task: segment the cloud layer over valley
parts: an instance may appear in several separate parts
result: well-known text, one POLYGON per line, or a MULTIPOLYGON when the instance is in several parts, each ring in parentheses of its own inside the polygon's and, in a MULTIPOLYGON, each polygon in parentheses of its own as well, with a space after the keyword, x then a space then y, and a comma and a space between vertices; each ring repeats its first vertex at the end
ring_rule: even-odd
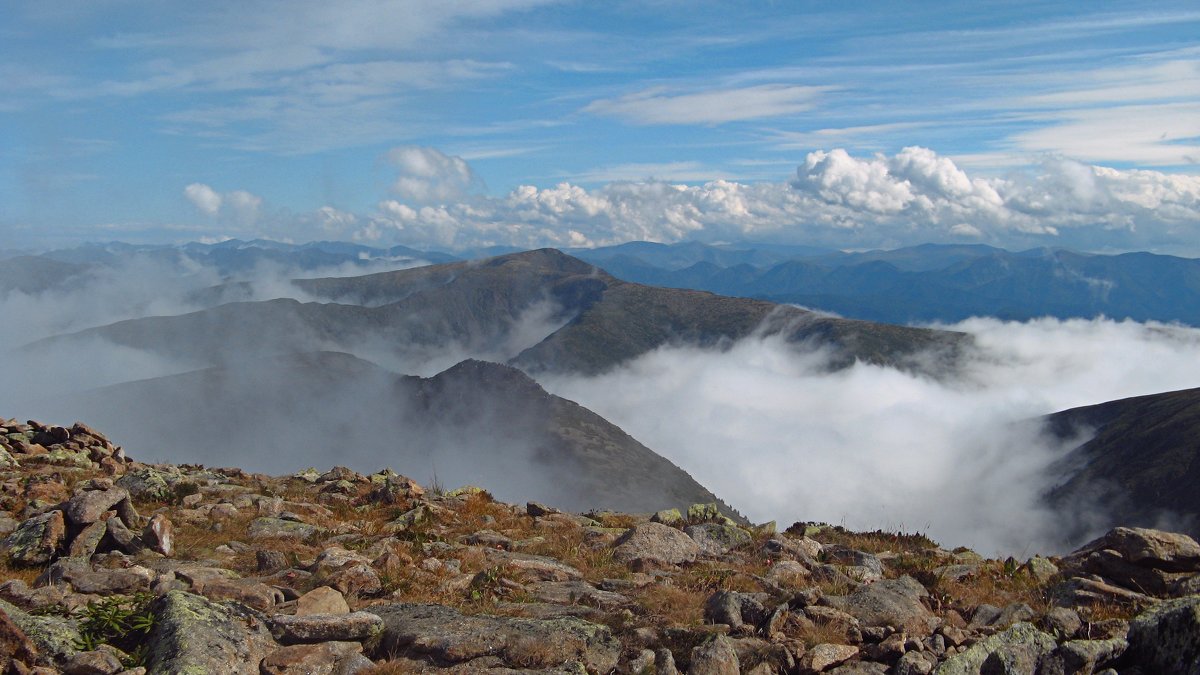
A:
MULTIPOLYGON (((1061 549, 1061 534, 1096 504, 1071 513, 1051 513, 1038 500, 1055 481, 1051 466, 1073 443, 1048 442, 1030 420, 1065 408, 1200 385, 1200 329, 1099 319, 1018 323, 974 319, 945 328, 970 333, 976 342, 958 371, 934 377, 863 364, 830 373, 825 352, 801 353, 775 339, 748 338, 721 350, 665 346, 600 376, 540 375, 546 389, 595 411, 680 467, 753 520, 819 520, 860 528, 921 530, 945 544, 1018 554, 1061 549)), ((239 364, 239 353, 230 352, 224 376, 204 376, 206 396, 175 407, 204 434, 185 438, 183 427, 141 417, 163 401, 137 401, 148 390, 114 389, 106 429, 137 458, 243 465, 275 473, 348 462, 363 471, 389 466, 423 481, 434 477, 481 482, 512 498, 546 476, 517 475, 505 464, 471 459, 492 456, 500 442, 516 453, 526 423, 480 410, 457 411, 460 419, 486 420, 448 433, 426 430, 415 436, 380 419, 404 417, 391 395, 391 375, 377 369, 356 382, 361 366, 343 360, 328 387, 313 379, 313 366, 294 375, 239 364), (456 447, 435 466, 417 447, 434 442, 456 447), (152 430, 136 438, 122 439, 120 428, 152 430), (176 444, 198 454, 170 455, 176 444), (222 434, 236 420, 240 435, 222 434)), ((71 394, 130 381, 184 373, 206 365, 123 347, 100 340, 14 352, 34 340, 135 316, 179 314, 202 307, 203 289, 222 279, 203 265, 182 274, 179 267, 144 261, 97 271, 87 284, 38 293, 8 292, 0 301, 6 385, 0 392, 0 413, 58 422, 98 422, 72 410, 71 394)), ((438 347, 357 342, 346 350, 397 373, 431 376, 466 357, 505 361, 559 327, 567 318, 545 301, 523 308, 499 340, 438 347)), ((284 297, 313 301, 285 280, 289 269, 257 270, 244 300, 284 297)), ((305 351, 327 349, 328 345, 298 334, 278 346, 305 351)))

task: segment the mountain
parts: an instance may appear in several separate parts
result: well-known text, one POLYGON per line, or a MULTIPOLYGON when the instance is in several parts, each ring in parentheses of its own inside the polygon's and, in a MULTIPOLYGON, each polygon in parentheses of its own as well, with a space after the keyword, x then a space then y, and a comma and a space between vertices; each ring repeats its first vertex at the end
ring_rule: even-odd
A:
POLYGON ((82 283, 89 268, 85 265, 62 262, 35 256, 23 255, 3 260, 0 264, 0 296, 15 291, 26 294, 38 294, 50 289, 72 286, 77 286, 82 283))
POLYGON ((1106 521, 1130 525, 1153 526, 1166 523, 1193 536, 1200 536, 1200 422, 1200 388, 1118 400, 1059 412, 1047 418, 1047 429, 1062 440, 1090 433, 1090 440, 1072 449, 1054 470, 1067 478, 1047 496, 1051 504, 1062 509, 1072 505, 1073 510, 1103 512, 1106 521))
POLYGON ((608 270, 623 279, 669 287, 698 289, 729 295, 803 305, 861 319, 894 323, 953 322, 979 315, 1020 321, 1045 316, 1064 318, 1105 316, 1117 319, 1152 320, 1200 325, 1200 260, 1145 253, 1094 255, 1058 249, 1035 249, 1018 253, 981 245, 925 245, 887 251, 806 253, 771 262, 769 255, 756 256, 752 246, 736 259, 714 256, 668 257, 655 249, 628 245, 621 251, 585 255, 588 259, 603 260, 608 270))
POLYGON ((598 373, 670 342, 714 346, 754 334, 779 335, 802 350, 818 347, 829 349, 835 365, 846 366, 856 361, 912 367, 933 351, 949 361, 968 340, 961 334, 840 319, 766 301, 719 296, 700 291, 660 288, 622 281, 585 262, 549 248, 474 261, 449 263, 355 277, 295 280, 297 290, 328 302, 300 302, 289 299, 230 303, 188 314, 134 319, 36 343, 27 349, 45 349, 95 338, 200 364, 218 364, 235 357, 321 350, 377 354, 390 360, 418 360, 449 346, 466 356, 509 361, 530 372, 555 371, 598 373))
POLYGON ((588 409, 549 393, 518 369, 469 359, 431 378, 400 376, 347 354, 323 352, 256 360, 76 393, 50 404, 47 409, 89 419, 121 433, 128 450, 148 459, 238 466, 255 471, 295 470, 332 461, 366 472, 388 466, 411 476, 434 477, 447 485, 486 484, 499 496, 533 500, 578 512, 596 508, 646 512, 719 500, 679 468, 588 409))

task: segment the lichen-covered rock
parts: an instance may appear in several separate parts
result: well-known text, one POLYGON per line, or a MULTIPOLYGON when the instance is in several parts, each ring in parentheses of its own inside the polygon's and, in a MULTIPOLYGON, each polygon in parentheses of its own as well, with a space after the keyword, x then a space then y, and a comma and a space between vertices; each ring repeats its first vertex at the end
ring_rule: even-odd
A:
POLYGON ((318 528, 312 525, 278 518, 261 517, 253 520, 249 525, 248 536, 252 539, 306 539, 316 534, 318 528))
POLYGON ((11 620, 32 642, 40 654, 60 666, 66 662, 79 651, 76 645, 80 642, 80 634, 75 621, 54 616, 42 616, 30 614, 5 601, 0 600, 0 611, 7 615, 11 620))
POLYGON ((1163 602, 1146 610, 1131 622, 1128 635, 1129 650, 1126 655, 1145 672, 1175 673, 1179 675, 1200 675, 1200 594, 1163 602))
POLYGON ((379 634, 383 628, 383 620, 376 614, 361 611, 345 614, 322 614, 295 616, 291 615, 277 615, 271 618, 270 623, 271 631, 277 641, 283 644, 315 643, 333 641, 360 641, 369 639, 379 634))
POLYGON ((1033 673, 1040 658, 1054 650, 1057 645, 1053 637, 1036 629, 1033 625, 1026 623, 1017 623, 1007 630, 987 638, 975 644, 965 651, 949 658, 934 671, 936 675, 979 675, 987 662, 988 671, 998 674, 1015 675, 1019 673, 1033 673))
POLYGON ((751 539, 750 533, 738 527, 722 523, 704 523, 686 527, 683 531, 697 543, 705 554, 714 555, 721 555, 739 546, 749 543, 751 539))
POLYGON ((643 523, 625 533, 614 543, 613 558, 619 562, 632 566, 666 566, 694 562, 701 549, 693 539, 677 529, 658 523, 643 523))
POLYGON ((7 552, 10 559, 16 564, 32 566, 45 564, 52 560, 60 548, 64 545, 66 533, 65 520, 61 511, 53 510, 26 520, 0 544, 0 549, 7 552))
POLYGON ((855 617, 863 626, 890 626, 916 634, 927 633, 932 629, 935 618, 922 602, 922 598, 927 597, 928 593, 922 585, 911 577, 905 576, 895 579, 885 580, 860 586, 848 596, 841 598, 826 598, 829 604, 855 617))
POLYGON ((32 666, 37 662, 38 654, 37 648, 30 638, 25 633, 6 613, 0 610, 0 668, 4 668, 6 672, 11 672, 13 661, 18 662, 26 666, 32 666))
POLYGON ((497 656, 510 667, 549 668, 575 662, 583 664, 589 672, 610 672, 616 667, 622 646, 606 626, 571 617, 543 620, 480 615, 466 616, 449 607, 424 604, 373 605, 370 610, 384 620, 384 628, 379 640, 374 643, 374 653, 381 655, 407 653, 412 658, 440 664, 461 664, 484 656, 497 656))
POLYGON ((123 476, 115 481, 116 486, 126 489, 133 499, 166 501, 171 497, 171 485, 179 480, 180 476, 178 472, 167 471, 148 466, 142 466, 127 471, 123 476))
POLYGON ((741 671, 738 656, 729 638, 718 634, 713 640, 692 649, 691 656, 691 664, 688 671, 689 675, 740 675, 741 671))
POLYGON ((816 645, 804 653, 800 660, 800 666, 808 671, 819 672, 846 661, 858 654, 858 647, 825 643, 816 645))
POLYGON ((230 675, 258 675, 261 660, 276 648, 260 615, 235 603, 216 603, 199 596, 181 591, 171 591, 154 602, 150 608, 157 619, 148 640, 147 669, 149 675, 206 675, 212 673, 226 673, 230 675))

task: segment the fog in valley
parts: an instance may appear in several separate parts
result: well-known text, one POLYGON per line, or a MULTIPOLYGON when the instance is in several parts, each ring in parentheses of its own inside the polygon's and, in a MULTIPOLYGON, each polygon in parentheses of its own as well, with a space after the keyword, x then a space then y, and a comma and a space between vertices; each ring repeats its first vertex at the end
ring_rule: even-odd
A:
MULTIPOLYGON (((666 346, 600 376, 544 375, 538 379, 547 390, 588 407, 673 462, 755 522, 823 521, 855 528, 921 531, 944 544, 1017 555, 1063 549, 1062 524, 1083 525, 1102 505, 1081 505, 1072 513, 1050 513, 1038 499, 1052 483, 1051 465, 1086 436, 1064 442, 1045 439, 1035 418, 1061 409, 1200 385, 1200 329, 1099 319, 1019 323, 975 319, 943 328, 971 333, 975 342, 956 372, 921 374, 862 364, 831 373, 825 351, 800 352, 774 338, 748 338, 721 350, 666 346)), ((504 362, 568 321, 548 302, 529 307, 495 339, 416 347, 366 340, 349 348, 358 359, 327 354, 299 362, 226 354, 223 370, 186 374, 209 365, 115 345, 100 339, 42 343, 37 341, 132 317, 181 314, 230 298, 228 285, 215 295, 209 288, 229 281, 207 267, 136 261, 98 271, 83 284, 33 294, 10 291, 1 300, 0 345, 5 374, 0 414, 60 423, 81 419, 109 435, 136 459, 240 466, 274 474, 343 464, 367 472, 387 466, 425 482, 480 483, 504 499, 523 500, 537 489, 552 496, 568 466, 529 470, 545 458, 530 432, 538 423, 484 397, 456 394, 459 405, 431 411, 418 407, 396 374, 431 376, 467 357, 504 362), (176 376, 145 387, 123 384, 163 376, 176 376), (528 466, 512 463, 512 456, 528 458, 528 466)), ((297 272, 275 265, 255 270, 236 291, 238 301, 288 297, 313 302, 286 280, 297 272)), ((322 351, 331 345, 287 343, 280 350, 322 351)))

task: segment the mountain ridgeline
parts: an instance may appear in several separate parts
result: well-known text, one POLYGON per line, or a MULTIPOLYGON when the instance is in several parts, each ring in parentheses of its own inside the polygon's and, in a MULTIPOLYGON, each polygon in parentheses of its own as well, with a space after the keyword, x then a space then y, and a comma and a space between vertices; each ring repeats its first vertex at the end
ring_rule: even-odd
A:
POLYGON ((397 375, 348 354, 321 352, 275 357, 80 392, 54 402, 49 408, 102 421, 125 434, 127 446, 160 461, 206 463, 258 471, 297 470, 331 460, 354 467, 380 467, 383 463, 454 486, 485 483, 499 495, 541 501, 577 511, 623 508, 643 512, 720 501, 682 470, 601 417, 575 403, 550 394, 518 369, 470 359, 430 378, 397 375))
POLYGON ((753 335, 778 335, 801 349, 829 349, 834 366, 846 366, 858 361, 902 367, 929 367, 932 353, 948 365, 969 341, 964 334, 835 318, 793 307, 754 299, 724 297, 701 291, 652 287, 620 280, 590 264, 550 248, 467 262, 458 262, 355 277, 295 280, 296 289, 322 302, 301 302, 291 299, 229 303, 182 315, 133 319, 52 339, 49 344, 97 338, 201 365, 219 365, 229 359, 326 349, 406 361, 420 360, 427 352, 455 344, 461 355, 509 362, 531 373, 551 371, 591 374, 604 371, 661 346, 675 343, 714 346, 753 335))
MULTIPOLYGON (((1200 536, 1200 422, 1200 388, 1113 401, 1059 412, 1046 418, 1048 431, 1062 438, 1071 438, 1083 432, 1088 439, 1063 458, 1055 472, 1065 478, 1049 495, 1049 502, 1067 512, 1087 514, 1086 504, 1103 505, 1104 518, 1131 525, 1168 525, 1193 536, 1200 536)), ((1077 524, 1079 532, 1096 525, 1085 520, 1077 524)))
POLYGON ((1048 316, 1066 319, 1104 316, 1117 319, 1152 320, 1200 326, 1200 260, 1140 252, 1117 255, 1095 255, 1059 249, 1035 249, 1018 253, 981 245, 924 245, 887 251, 851 253, 756 245, 711 247, 696 244, 660 245, 641 244, 574 252, 623 279, 661 286, 700 289, 722 294, 798 304, 861 319, 894 323, 955 322, 974 316, 991 316, 1015 321, 1048 316))

